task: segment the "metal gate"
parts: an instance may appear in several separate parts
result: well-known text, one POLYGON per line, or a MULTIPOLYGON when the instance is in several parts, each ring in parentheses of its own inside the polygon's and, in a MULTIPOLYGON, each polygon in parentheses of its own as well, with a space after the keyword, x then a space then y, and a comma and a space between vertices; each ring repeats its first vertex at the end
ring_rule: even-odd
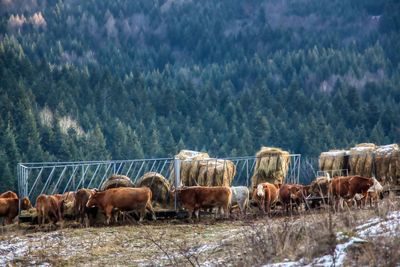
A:
MULTIPOLYGON (((18 192, 21 197, 27 196, 34 202, 39 194, 47 194, 64 193, 70 191, 75 191, 81 188, 99 188, 106 179, 113 174, 121 174, 130 177, 133 183, 136 184, 137 180, 147 172, 157 172, 169 179, 173 171, 177 178, 174 182, 179 181, 179 169, 181 160, 170 158, 160 158, 156 159, 117 160, 107 161, 91 161, 67 162, 19 163, 17 167, 18 183, 18 192)), ((253 174, 256 161, 256 157, 238 157, 221 159, 232 161, 236 167, 236 173, 232 183, 233 186, 241 185, 250 186, 251 178, 253 174)), ((288 172, 285 178, 285 183, 299 183, 299 177, 301 154, 291 154, 290 159, 288 172)), ((174 186, 178 187, 179 183, 174 186)))

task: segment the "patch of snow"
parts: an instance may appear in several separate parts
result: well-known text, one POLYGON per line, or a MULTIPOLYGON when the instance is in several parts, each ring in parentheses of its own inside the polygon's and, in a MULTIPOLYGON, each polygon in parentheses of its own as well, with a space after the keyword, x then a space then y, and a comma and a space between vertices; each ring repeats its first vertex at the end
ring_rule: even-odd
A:
POLYGON ((388 236, 399 235, 400 223, 400 211, 396 211, 389 214, 385 220, 379 218, 375 218, 368 221, 364 224, 357 227, 356 230, 358 234, 361 238, 381 236, 388 236))
POLYGON ((27 241, 25 241, 20 238, 17 237, 13 239, 0 242, 0 265, 3 266, 14 260, 16 258, 26 255, 28 251, 27 241))
POLYGON ((357 243, 369 242, 364 239, 371 237, 390 236, 400 235, 400 210, 389 213, 386 219, 378 218, 372 218, 365 223, 355 228, 358 237, 349 237, 341 232, 338 232, 336 236, 339 242, 347 240, 346 242, 336 245, 335 250, 334 258, 330 255, 325 255, 315 259, 309 264, 305 264, 305 260, 301 259, 298 261, 290 261, 271 264, 264 265, 264 267, 283 267, 306 266, 310 267, 313 266, 322 266, 326 267, 335 265, 336 266, 343 266, 347 253, 348 248, 357 243))

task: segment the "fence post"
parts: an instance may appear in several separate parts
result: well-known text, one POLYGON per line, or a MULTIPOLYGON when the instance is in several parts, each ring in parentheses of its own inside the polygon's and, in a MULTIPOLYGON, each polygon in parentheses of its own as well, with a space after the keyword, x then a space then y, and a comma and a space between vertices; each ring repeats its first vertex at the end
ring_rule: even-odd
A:
POLYGON ((175 181, 175 201, 174 199, 175 210, 177 210, 177 191, 179 185, 180 187, 180 163, 181 165, 180 159, 176 158, 174 158, 174 163, 175 181))

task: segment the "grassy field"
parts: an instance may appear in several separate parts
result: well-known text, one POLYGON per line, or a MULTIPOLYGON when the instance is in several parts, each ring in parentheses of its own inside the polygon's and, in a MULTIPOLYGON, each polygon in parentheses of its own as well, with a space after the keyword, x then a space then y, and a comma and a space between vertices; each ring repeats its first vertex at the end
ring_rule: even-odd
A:
POLYGON ((203 217, 199 222, 189 223, 184 220, 161 220, 140 224, 132 222, 126 225, 84 228, 74 223, 67 223, 56 227, 50 225, 42 227, 26 224, 5 226, 0 230, 0 265, 27 265, 46 264, 55 266, 102 265, 154 266, 167 265, 192 266, 214 266, 218 265, 239 266, 249 266, 269 264, 271 266, 334 265, 375 266, 395 266, 400 264, 400 210, 399 201, 393 198, 384 199, 376 208, 346 210, 338 213, 331 213, 327 210, 304 212, 290 216, 278 212, 271 218, 255 215, 255 210, 244 219, 216 220, 210 217, 203 217))

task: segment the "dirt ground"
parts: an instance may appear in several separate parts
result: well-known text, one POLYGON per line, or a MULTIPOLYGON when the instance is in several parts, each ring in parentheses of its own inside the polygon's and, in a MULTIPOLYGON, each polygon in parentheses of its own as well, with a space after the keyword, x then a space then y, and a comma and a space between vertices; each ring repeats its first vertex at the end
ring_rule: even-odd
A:
MULTIPOLYGON (((271 218, 260 216, 250 215, 246 217, 226 220, 217 220, 211 217, 204 217, 198 222, 190 223, 185 220, 169 220, 147 221, 141 224, 133 222, 126 225, 103 227, 83 227, 75 223, 68 223, 56 227, 49 225, 43 227, 27 224, 13 225, 2 227, 0 231, 0 265, 38 265, 63 266, 90 265, 159 266, 169 265, 190 266, 216 266, 220 265, 237 266, 250 266, 277 263, 281 262, 286 264, 270 266, 300 266, 309 264, 313 265, 313 259, 327 255, 334 255, 339 243, 347 241, 358 235, 359 226, 376 219, 375 226, 392 212, 400 210, 398 202, 386 204, 382 203, 380 208, 355 209, 332 214, 325 210, 305 212, 291 216, 279 214, 271 218)), ((374 236, 364 235, 363 240, 374 243, 374 236)), ((359 257, 358 251, 348 254, 359 257)))

